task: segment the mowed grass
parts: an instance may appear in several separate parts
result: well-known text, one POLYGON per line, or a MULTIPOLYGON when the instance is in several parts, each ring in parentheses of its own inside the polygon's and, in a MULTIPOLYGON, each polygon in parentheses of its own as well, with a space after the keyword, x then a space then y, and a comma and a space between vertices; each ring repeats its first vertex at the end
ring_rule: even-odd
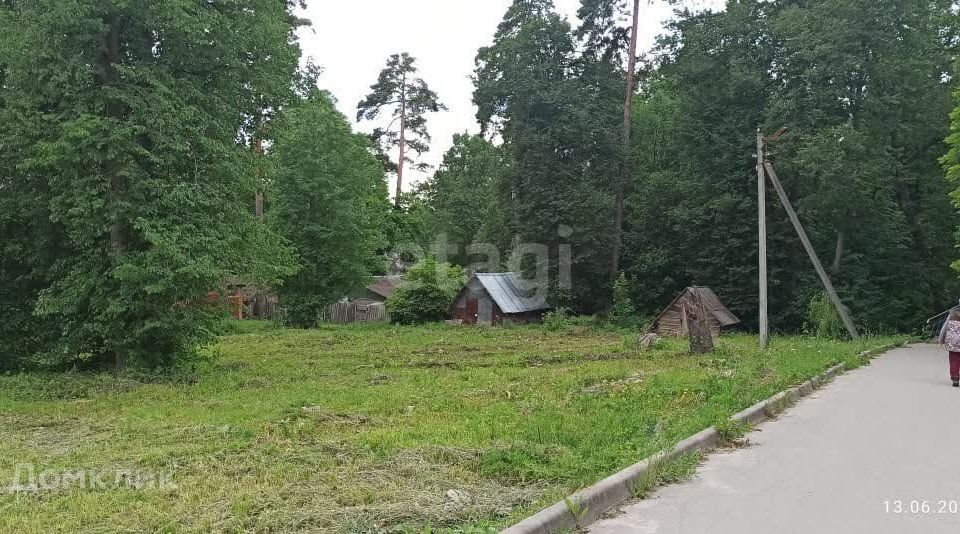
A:
POLYGON ((644 353, 635 346, 635 334, 584 329, 550 332, 535 327, 461 328, 438 326, 421 327, 325 327, 311 331, 254 327, 252 332, 227 336, 207 351, 211 359, 193 371, 140 379, 81 374, 0 376, 0 489, 12 481, 18 464, 33 464, 36 470, 53 472, 130 470, 171 474, 176 488, 64 487, 56 491, 13 494, 0 490, 0 532, 269 532, 314 531, 353 532, 448 530, 483 532, 504 526, 780 390, 800 382, 841 361, 859 366, 863 350, 900 341, 894 338, 875 338, 856 343, 797 337, 774 339, 768 354, 758 354, 756 338, 744 335, 722 336, 715 354, 691 357, 684 342, 675 339, 644 353))

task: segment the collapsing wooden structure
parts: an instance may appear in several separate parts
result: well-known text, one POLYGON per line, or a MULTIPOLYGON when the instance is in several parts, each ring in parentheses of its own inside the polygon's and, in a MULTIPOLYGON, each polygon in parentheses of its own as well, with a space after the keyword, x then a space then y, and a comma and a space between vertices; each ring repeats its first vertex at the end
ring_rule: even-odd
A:
POLYGON ((378 323, 387 321, 387 314, 384 302, 377 302, 366 299, 359 299, 352 301, 341 301, 327 307, 321 321, 337 324, 366 323, 378 323))
MULTIPOLYGON (((234 277, 230 277, 225 282, 223 292, 232 317, 239 320, 250 319, 267 319, 275 316, 279 307, 279 301, 275 292, 268 288, 260 286, 250 280, 234 277)), ((215 292, 210 295, 215 301, 220 297, 213 297, 215 292)))
POLYGON ((668 306, 658 315, 650 330, 664 337, 682 337, 689 334, 689 321, 693 318, 706 321, 713 336, 717 336, 724 329, 741 322, 730 310, 725 307, 717 296, 710 288, 693 286, 687 288, 668 306))
POLYGON ((387 322, 388 318, 385 305, 386 301, 403 281, 403 277, 398 275, 389 276, 375 276, 369 284, 352 292, 342 300, 327 307, 320 321, 339 324, 387 322))
POLYGON ((477 273, 472 276, 456 299, 451 309, 452 319, 466 324, 490 325, 499 324, 505 321, 520 323, 538 322, 542 319, 542 315, 549 307, 542 293, 528 289, 520 273, 477 273))

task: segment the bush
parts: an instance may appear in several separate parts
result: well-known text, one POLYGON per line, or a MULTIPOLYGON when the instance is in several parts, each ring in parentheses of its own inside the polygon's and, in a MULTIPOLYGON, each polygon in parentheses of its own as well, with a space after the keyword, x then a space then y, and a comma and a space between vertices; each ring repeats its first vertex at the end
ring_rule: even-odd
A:
POLYGON ((560 331, 565 329, 571 325, 571 321, 570 310, 565 307, 559 307, 546 313, 543 318, 542 327, 548 331, 560 331))
POLYGON ((387 301, 386 306, 392 322, 400 324, 419 324, 444 320, 447 316, 451 305, 466 281, 466 277, 462 268, 445 263, 439 263, 432 259, 426 259, 416 264, 406 275, 404 282, 387 301))
POLYGON ((619 326, 633 326, 637 324, 637 315, 635 307, 630 296, 630 284, 624 273, 620 273, 613 285, 612 291, 613 295, 613 304, 610 316, 611 322, 619 326))
POLYGON ((450 302, 446 294, 438 286, 427 284, 409 285, 404 291, 398 288, 393 296, 388 301, 388 308, 392 322, 405 325, 441 321, 447 316, 450 302))
POLYGON ((820 292, 811 299, 808 306, 807 319, 807 330, 818 337, 833 339, 843 339, 846 335, 846 330, 844 325, 840 316, 826 292, 820 292))
POLYGON ((722 418, 714 425, 718 434, 718 441, 724 445, 732 445, 739 441, 751 430, 751 426, 747 423, 729 418, 722 418))

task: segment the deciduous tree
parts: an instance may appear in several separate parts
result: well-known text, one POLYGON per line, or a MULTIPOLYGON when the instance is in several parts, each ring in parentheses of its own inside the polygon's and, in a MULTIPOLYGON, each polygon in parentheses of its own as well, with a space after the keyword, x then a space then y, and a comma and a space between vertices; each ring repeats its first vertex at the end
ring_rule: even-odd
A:
POLYGON ((274 281, 291 271, 289 252, 267 228, 255 221, 250 204, 255 188, 251 152, 239 142, 254 111, 287 96, 299 57, 291 3, 261 0, 238 3, 129 0, 41 0, 0 3, 0 55, 4 64, 4 81, 0 88, 0 144, 5 172, 4 202, 26 206, 4 217, 2 243, 15 254, 5 260, 0 287, 12 282, 21 290, 12 306, 2 306, 3 323, 41 324, 50 342, 37 344, 36 333, 21 337, 29 344, 21 352, 44 356, 46 362, 62 364, 79 361, 112 362, 119 371, 130 361, 150 365, 169 364, 210 338, 215 313, 207 297, 231 276, 274 281))
POLYGON ((503 244, 501 232, 504 222, 496 193, 509 164, 503 150, 479 135, 457 134, 454 138, 453 145, 445 155, 441 167, 424 186, 423 191, 429 209, 428 226, 434 238, 445 237, 446 241, 457 248, 457 253, 449 255, 450 262, 461 265, 469 265, 470 259, 466 250, 469 245, 479 243, 503 244))
POLYGON ((300 271, 280 287, 279 294, 288 319, 298 326, 313 326, 325 307, 362 285, 377 268, 376 251, 382 247, 385 219, 389 206, 382 168, 367 137, 352 132, 346 118, 337 111, 328 94, 314 90, 306 99, 286 110, 280 122, 275 128, 275 140, 269 156, 274 171, 273 204, 267 218, 273 228, 293 245, 297 254, 300 271))

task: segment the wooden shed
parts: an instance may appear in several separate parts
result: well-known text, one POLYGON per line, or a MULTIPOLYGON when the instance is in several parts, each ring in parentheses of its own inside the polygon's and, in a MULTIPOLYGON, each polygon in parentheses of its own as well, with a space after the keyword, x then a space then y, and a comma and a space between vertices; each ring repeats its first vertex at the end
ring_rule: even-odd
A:
POLYGON ((688 317, 693 316, 698 316, 702 308, 713 336, 718 335, 722 329, 741 322, 738 318, 724 306, 715 293, 708 287, 695 287, 687 287, 678 297, 658 315, 650 330, 664 337, 680 337, 688 335, 688 317))
POLYGON ((388 276, 375 276, 366 286, 351 293, 347 296, 348 300, 356 300, 363 299, 378 302, 385 302, 403 281, 404 277, 401 275, 390 275, 388 276))
POLYGON ((539 322, 542 318, 542 314, 550 307, 541 293, 529 290, 520 274, 516 273, 477 273, 471 277, 456 299, 451 310, 451 317, 466 324, 490 325, 499 324, 507 320, 520 323, 539 322))

